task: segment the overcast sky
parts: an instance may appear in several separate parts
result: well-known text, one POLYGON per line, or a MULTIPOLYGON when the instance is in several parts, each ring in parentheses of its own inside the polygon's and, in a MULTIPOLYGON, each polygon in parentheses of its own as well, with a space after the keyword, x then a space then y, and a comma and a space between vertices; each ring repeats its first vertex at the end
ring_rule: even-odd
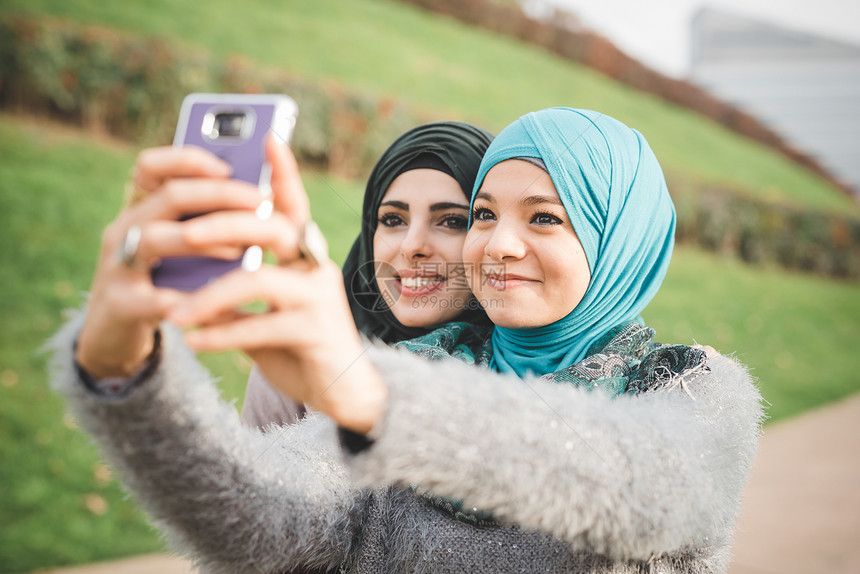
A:
POLYGON ((700 7, 707 6, 804 31, 811 32, 851 42, 860 45, 860 3, 856 0, 544 0, 563 6, 578 16, 585 25, 606 37, 631 56, 668 75, 682 78, 688 74, 690 63, 690 24, 692 16, 700 7))

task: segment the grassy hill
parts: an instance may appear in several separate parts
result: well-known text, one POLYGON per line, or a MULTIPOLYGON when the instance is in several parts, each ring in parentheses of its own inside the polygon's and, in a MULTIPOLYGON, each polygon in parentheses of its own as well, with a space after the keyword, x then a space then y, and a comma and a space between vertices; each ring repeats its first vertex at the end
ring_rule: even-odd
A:
POLYGON ((123 3, 105 3, 98 0, 5 0, 0 12, 27 12, 112 27, 144 35, 161 35, 220 56, 239 54, 262 65, 280 68, 307 77, 337 82, 349 88, 390 95, 454 118, 470 120, 496 131, 524 112, 557 105, 598 109, 644 132, 668 173, 684 174, 685 178, 746 188, 771 197, 785 197, 802 204, 824 209, 860 211, 857 205, 825 182, 768 149, 744 139, 699 116, 616 83, 596 73, 535 48, 394 2, 382 0, 317 0, 313 2, 248 0, 239 8, 235 3, 223 0, 200 3, 187 0, 133 0, 123 3))

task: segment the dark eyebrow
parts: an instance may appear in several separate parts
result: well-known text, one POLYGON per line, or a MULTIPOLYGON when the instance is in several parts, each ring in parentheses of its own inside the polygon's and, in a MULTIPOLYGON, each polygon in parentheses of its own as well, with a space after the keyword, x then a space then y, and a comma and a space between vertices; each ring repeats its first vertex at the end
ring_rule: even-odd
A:
POLYGON ((430 205, 430 211, 432 212, 450 209, 453 208, 466 210, 470 209, 468 205, 461 204, 450 202, 441 202, 430 205))
POLYGON ((520 203, 525 207, 549 203, 564 207, 563 203, 558 196, 542 195, 534 195, 523 198, 520 203))
POLYGON ((394 207, 401 210, 409 212, 409 206, 407 203, 399 201, 388 201, 380 203, 380 207, 387 206, 394 207))
MULTIPOLYGON (((563 203, 557 195, 552 196, 550 195, 534 195, 528 196, 520 200, 520 204, 527 207, 547 203, 558 205, 564 207, 563 203)), ((480 191, 476 194, 475 199, 481 199, 492 202, 495 200, 490 193, 480 191)))

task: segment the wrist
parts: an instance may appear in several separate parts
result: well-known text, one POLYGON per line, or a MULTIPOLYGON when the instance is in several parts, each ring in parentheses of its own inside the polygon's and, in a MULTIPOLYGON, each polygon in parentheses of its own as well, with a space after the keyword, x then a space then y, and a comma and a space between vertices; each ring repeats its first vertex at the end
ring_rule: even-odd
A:
POLYGON ((347 370, 335 384, 337 392, 333 388, 323 395, 318 409, 325 413, 337 423, 339 427, 361 434, 366 435, 376 427, 383 417, 388 398, 388 388, 378 371, 367 361, 359 361, 347 370))
POLYGON ((159 330, 147 328, 136 334, 124 337, 113 337, 103 336, 97 341, 92 341, 85 326, 81 332, 77 341, 74 355, 74 359, 77 365, 91 375, 93 379, 98 380, 108 378, 116 378, 129 377, 139 372, 153 354, 159 334, 159 330))
MULTIPOLYGON (((161 331, 155 331, 153 339, 153 343, 151 351, 135 372, 127 375, 113 376, 96 376, 75 359, 74 366, 79 378, 88 389, 98 395, 114 397, 123 397, 127 395, 155 372, 160 362, 161 348, 161 331)), ((77 352, 77 340, 74 347, 77 352)))

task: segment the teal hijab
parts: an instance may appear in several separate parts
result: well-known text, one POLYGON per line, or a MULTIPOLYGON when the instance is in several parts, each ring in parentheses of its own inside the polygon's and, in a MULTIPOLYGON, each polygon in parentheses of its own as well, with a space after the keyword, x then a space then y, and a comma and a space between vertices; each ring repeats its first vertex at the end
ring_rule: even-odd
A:
POLYGON ((589 347, 615 326, 636 319, 657 292, 668 269, 674 242, 675 212, 659 163, 642 135, 617 120, 593 111, 567 108, 550 108, 523 116, 502 131, 488 148, 480 166, 473 191, 472 203, 489 170, 502 161, 519 158, 542 159, 584 249, 591 273, 591 280, 583 300, 562 319, 542 327, 518 329, 496 327, 492 334, 493 354, 491 365, 498 371, 515 373, 520 376, 553 373, 584 358, 589 347))

